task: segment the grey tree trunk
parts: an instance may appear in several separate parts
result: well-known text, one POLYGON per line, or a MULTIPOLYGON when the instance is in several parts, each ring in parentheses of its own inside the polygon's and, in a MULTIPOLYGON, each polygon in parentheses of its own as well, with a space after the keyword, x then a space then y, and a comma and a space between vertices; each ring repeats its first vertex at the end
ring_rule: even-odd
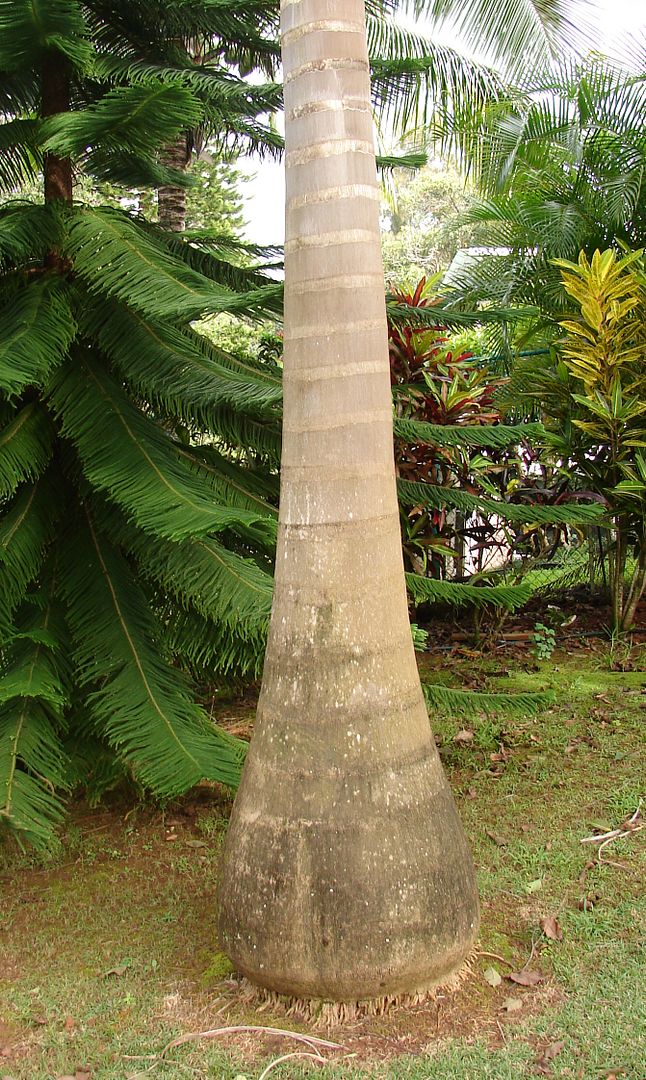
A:
POLYGON ((227 837, 220 890, 220 927, 223 946, 236 967, 255 983, 288 995, 337 1001, 355 1001, 424 990, 450 976, 461 965, 477 934, 478 906, 471 855, 434 744, 417 672, 408 618, 395 487, 389 370, 363 0, 282 0, 282 28, 286 122, 287 213, 283 447, 279 536, 274 603, 256 728, 227 837))

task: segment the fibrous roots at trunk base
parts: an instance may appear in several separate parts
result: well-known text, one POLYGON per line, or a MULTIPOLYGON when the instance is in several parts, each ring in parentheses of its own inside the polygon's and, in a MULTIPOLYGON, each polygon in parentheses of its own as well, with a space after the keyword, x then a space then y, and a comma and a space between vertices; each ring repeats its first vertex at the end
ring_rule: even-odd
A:
POLYGON ((282 32, 285 94, 287 194, 285 280, 284 412, 279 534, 272 615, 256 727, 227 836, 220 893, 221 944, 237 969, 255 984, 297 998, 353 1002, 424 992, 459 970, 477 934, 478 906, 471 856, 431 733, 416 666, 407 610, 394 472, 390 384, 376 175, 362 0, 282 0, 282 32))
POLYGON ((302 1022, 306 1022, 315 1028, 327 1030, 368 1017, 384 1016, 394 1009, 421 1007, 460 989, 471 975, 474 954, 466 959, 458 970, 431 988, 415 994, 387 995, 362 1001, 332 1002, 317 999, 288 997, 260 987, 244 978, 240 981, 238 990, 233 992, 236 1000, 244 1004, 257 1007, 260 1012, 268 1008, 275 1012, 302 1022))

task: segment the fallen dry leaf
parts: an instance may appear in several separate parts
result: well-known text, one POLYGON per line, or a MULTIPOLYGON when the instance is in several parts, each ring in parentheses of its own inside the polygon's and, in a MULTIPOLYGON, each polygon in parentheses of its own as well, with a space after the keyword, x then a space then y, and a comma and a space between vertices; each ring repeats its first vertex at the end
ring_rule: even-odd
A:
POLYGON ((563 941, 563 931, 557 919, 553 916, 548 916, 541 919, 539 924, 546 937, 552 940, 559 941, 563 941))
POLYGON ((198 839, 190 839, 185 842, 186 846, 188 846, 195 849, 204 848, 207 846, 206 842, 198 839))
POLYGON ((530 987, 534 987, 547 978, 546 974, 540 971, 534 971, 523 970, 516 972, 511 972, 506 978, 519 985, 530 987))
POLYGON ((483 972, 483 977, 488 984, 494 988, 500 985, 502 981, 502 978, 499 972, 493 967, 489 967, 483 972))
POLYGON ((485 832, 486 836, 499 847, 503 847, 507 846, 507 840, 503 837, 489 829, 486 829, 485 832))
POLYGON ((452 741, 456 743, 463 744, 471 743, 474 739, 474 731, 467 729, 463 729, 454 736, 452 741))
POLYGON ((537 1065, 544 1067, 548 1066, 551 1061, 561 1052, 565 1045, 565 1041, 560 1041, 549 1044, 543 1051, 537 1060, 537 1065))
POLYGON ((509 997, 501 1004, 501 1009, 509 1013, 516 1012, 522 1009, 523 1003, 521 998, 509 997))
POLYGON ((72 1032, 75 1027, 75 1021, 72 1016, 68 1015, 65 1019, 64 1024, 64 1029, 68 1032, 72 1032))

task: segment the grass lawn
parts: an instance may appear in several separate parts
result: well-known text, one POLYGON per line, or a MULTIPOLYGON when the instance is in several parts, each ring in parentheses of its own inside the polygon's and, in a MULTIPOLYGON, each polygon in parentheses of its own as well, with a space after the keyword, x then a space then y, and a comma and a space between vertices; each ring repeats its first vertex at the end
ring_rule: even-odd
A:
MULTIPOLYGON (((0 1079, 5 1080, 100 1080, 205 1078, 259 1080, 260 1076, 416 1080, 503 1080, 537 1076, 646 1080, 646 1000, 643 958, 646 916, 644 881, 646 828, 610 842, 597 858, 598 843, 580 844, 581 838, 615 829, 635 814, 644 793, 644 675, 638 670, 615 672, 589 654, 555 656, 539 670, 508 666, 503 675, 495 661, 447 658, 437 676, 452 685, 481 683, 484 690, 556 690, 557 705, 534 717, 470 720, 439 717, 435 732, 475 854, 482 898, 482 932, 470 975, 459 990, 421 1005, 346 1023, 328 1033, 276 1007, 259 1010, 246 1001, 218 949, 214 934, 219 853, 230 806, 224 793, 203 788, 163 812, 117 798, 96 809, 76 805, 62 837, 61 849, 46 863, 13 850, 0 853, 0 1079), (338 1050, 310 1048, 284 1036, 245 1031, 189 1041, 158 1055, 169 1042, 187 1033, 234 1025, 263 1026, 308 1033, 341 1044, 338 1050), (271 1067, 280 1056, 306 1052, 326 1059, 292 1057, 271 1067)), ((250 704, 221 706, 223 715, 244 725, 250 704)))

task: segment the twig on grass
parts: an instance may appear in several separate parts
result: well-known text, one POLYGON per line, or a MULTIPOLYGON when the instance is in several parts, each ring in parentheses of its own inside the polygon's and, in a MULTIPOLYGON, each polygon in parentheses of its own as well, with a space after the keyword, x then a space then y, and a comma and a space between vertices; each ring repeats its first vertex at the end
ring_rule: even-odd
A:
POLYGON ((319 1063, 326 1063, 326 1058, 318 1052, 312 1053, 305 1051, 296 1051, 281 1056, 270 1062, 260 1075, 258 1080, 264 1080, 275 1067, 288 1060, 296 1058, 306 1058, 311 1059, 319 1063))
MULTIPOLYGON (((343 1045, 302 1033, 270 1027, 251 1025, 233 1025, 189 1033, 172 1040, 156 1055, 121 1055, 125 1060, 145 1060, 153 1062, 149 1067, 129 1076, 127 1080, 133 1080, 155 1070, 164 1060, 168 1051, 186 1043, 227 1034, 247 1033, 266 1034, 274 1036, 289 1038, 306 1045, 312 1053, 302 1052, 285 1056, 311 1057, 321 1061, 326 1060, 320 1052, 319 1048, 334 1050, 345 1050, 343 1045)), ((281 1061, 286 1059, 281 1057, 277 1062, 270 1063, 271 1067, 281 1061)), ((192 1072, 190 1066, 181 1066, 192 1072)), ((268 1069, 262 1075, 267 1075, 268 1069)))
POLYGON ((498 954, 491 952, 480 950, 476 952, 476 957, 483 957, 492 958, 497 960, 505 964, 510 967, 511 970, 515 967, 514 963, 508 960, 502 956, 498 954))
POLYGON ((209 1038, 213 1038, 226 1034, 248 1033, 265 1034, 281 1037, 289 1038, 302 1043, 313 1049, 320 1047, 328 1049, 341 1050, 346 1048, 340 1044, 297 1032, 270 1027, 250 1025, 234 1025, 185 1034, 170 1042, 164 1047, 158 1056, 163 1059, 167 1052, 171 1049, 189 1042, 209 1038))
POLYGON ((600 843, 597 855, 598 862, 602 863, 602 852, 609 844, 618 839, 626 838, 643 829, 646 822, 637 823, 641 815, 641 810, 642 800, 640 800, 637 808, 631 817, 628 819, 618 828, 602 834, 597 834, 585 837, 580 840, 580 843, 600 843))

